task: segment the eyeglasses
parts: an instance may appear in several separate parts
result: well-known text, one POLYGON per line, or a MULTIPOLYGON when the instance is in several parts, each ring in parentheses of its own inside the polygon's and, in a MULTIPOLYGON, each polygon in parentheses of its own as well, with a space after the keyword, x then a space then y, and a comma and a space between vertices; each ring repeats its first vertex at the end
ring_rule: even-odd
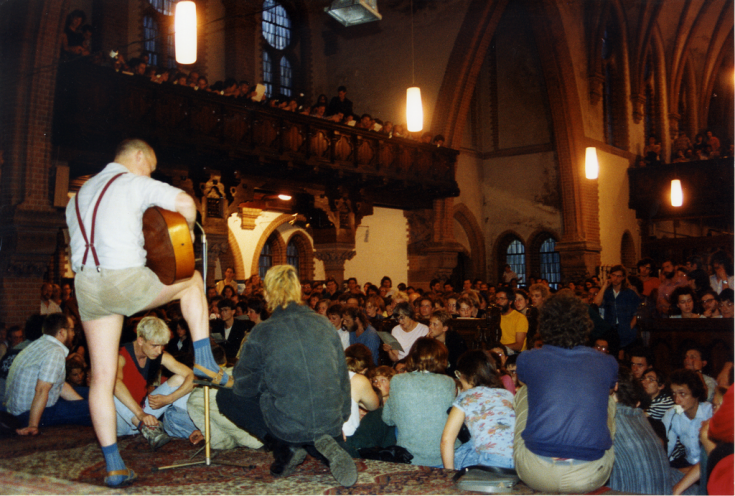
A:
POLYGON ((658 382, 656 378, 648 376, 645 376, 640 379, 641 382, 658 382))
POLYGON ((609 349, 608 347, 600 345, 595 345, 594 348, 599 351, 608 351, 609 349))
POLYGON ((701 302, 703 304, 707 304, 716 300, 714 298, 710 298, 708 299, 702 299, 701 302))

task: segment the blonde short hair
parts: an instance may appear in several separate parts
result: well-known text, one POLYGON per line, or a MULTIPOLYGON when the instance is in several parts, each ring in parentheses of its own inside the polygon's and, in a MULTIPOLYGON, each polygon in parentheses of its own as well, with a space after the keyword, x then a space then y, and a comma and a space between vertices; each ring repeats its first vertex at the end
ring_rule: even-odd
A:
POLYGON ((166 323, 158 317, 152 316, 147 316, 140 320, 137 327, 137 336, 143 338, 148 342, 152 342, 156 344, 167 344, 171 338, 171 333, 166 323))
POLYGON ((267 272, 264 280, 265 290, 265 297, 269 311, 273 312, 277 307, 286 308, 290 302, 295 302, 301 305, 301 285, 295 270, 293 266, 286 264, 272 267, 267 272))

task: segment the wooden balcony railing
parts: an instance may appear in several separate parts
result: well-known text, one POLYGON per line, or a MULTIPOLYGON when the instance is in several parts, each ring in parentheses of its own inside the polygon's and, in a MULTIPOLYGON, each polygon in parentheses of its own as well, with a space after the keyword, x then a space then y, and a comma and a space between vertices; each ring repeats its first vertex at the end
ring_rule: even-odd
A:
POLYGON ((249 178, 264 179, 275 186, 281 181, 322 189, 331 185, 347 185, 361 189, 363 196, 378 205, 400 208, 430 208, 433 200, 458 195, 459 191, 455 178, 455 169, 458 151, 387 136, 261 105, 172 85, 153 84, 146 78, 115 73, 112 69, 83 64, 68 64, 59 69, 54 120, 54 143, 75 156, 110 153, 118 142, 128 137, 139 137, 150 142, 156 151, 161 168, 188 166, 193 173, 205 167, 234 168, 249 178))

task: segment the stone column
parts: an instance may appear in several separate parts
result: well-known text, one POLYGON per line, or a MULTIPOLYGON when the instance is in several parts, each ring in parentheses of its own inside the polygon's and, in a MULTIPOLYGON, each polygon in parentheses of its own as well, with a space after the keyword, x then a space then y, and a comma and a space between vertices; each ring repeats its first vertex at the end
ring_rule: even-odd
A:
POLYGON ((315 245, 314 257, 324 263, 325 275, 326 278, 333 277, 340 286, 344 279, 344 268, 345 262, 352 259, 356 253, 354 243, 331 243, 329 244, 315 245))

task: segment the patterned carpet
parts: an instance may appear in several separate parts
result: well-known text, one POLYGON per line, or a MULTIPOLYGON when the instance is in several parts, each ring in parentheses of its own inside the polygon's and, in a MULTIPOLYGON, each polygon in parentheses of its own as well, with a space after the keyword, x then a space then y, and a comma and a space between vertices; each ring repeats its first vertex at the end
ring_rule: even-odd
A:
MULTIPOLYGON (((92 428, 65 426, 44 429, 38 437, 15 437, 3 440, 0 445, 0 494, 456 494, 460 492, 451 480, 453 472, 439 469, 374 461, 356 460, 359 474, 357 485, 348 489, 336 484, 327 467, 309 456, 290 478, 275 479, 268 473, 272 457, 269 453, 242 448, 213 453, 214 459, 241 464, 242 467, 212 464, 208 467, 204 465, 160 471, 156 467, 189 462, 197 449, 184 440, 175 440, 157 451, 152 453, 142 436, 130 436, 118 440, 122 455, 126 462, 138 475, 137 483, 125 489, 111 490, 104 486, 105 465, 92 428)), ((514 488, 513 494, 535 494, 530 488, 521 483, 514 488)), ((202 452, 193 461, 203 460, 202 452)))

